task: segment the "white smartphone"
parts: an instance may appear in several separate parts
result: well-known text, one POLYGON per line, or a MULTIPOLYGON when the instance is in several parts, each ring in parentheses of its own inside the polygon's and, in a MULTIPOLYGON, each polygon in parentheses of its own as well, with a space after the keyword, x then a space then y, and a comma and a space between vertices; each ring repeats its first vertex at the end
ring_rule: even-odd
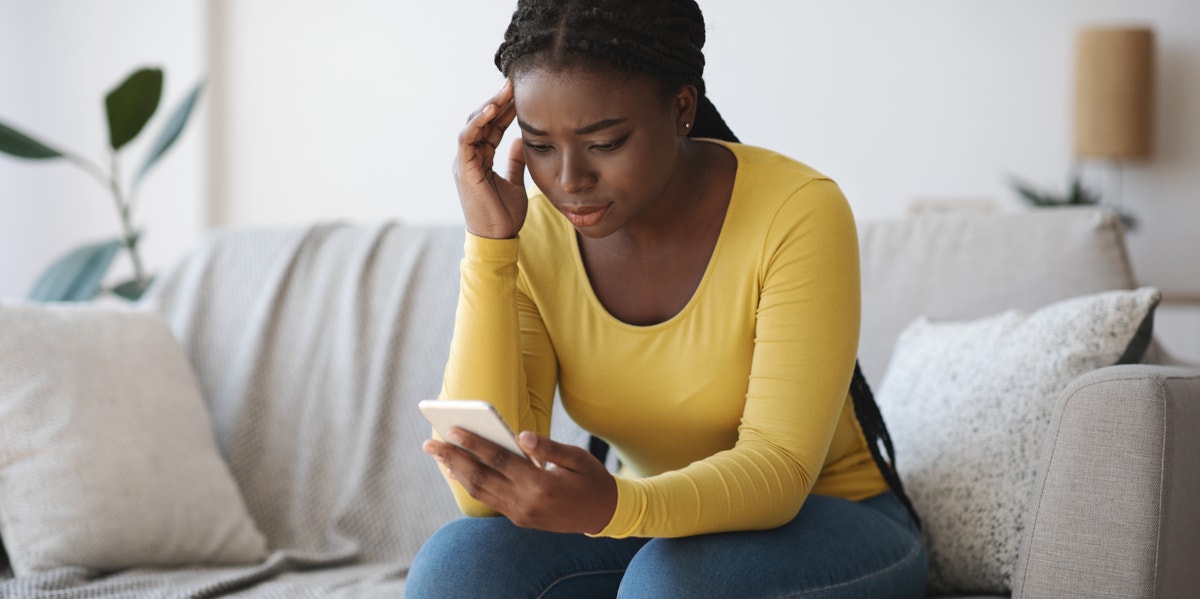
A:
POLYGON ((421 412, 443 439, 448 439, 448 435, 452 428, 460 428, 485 438, 525 459, 530 459, 519 447, 514 434, 491 404, 481 400, 431 400, 421 400, 418 405, 421 412))

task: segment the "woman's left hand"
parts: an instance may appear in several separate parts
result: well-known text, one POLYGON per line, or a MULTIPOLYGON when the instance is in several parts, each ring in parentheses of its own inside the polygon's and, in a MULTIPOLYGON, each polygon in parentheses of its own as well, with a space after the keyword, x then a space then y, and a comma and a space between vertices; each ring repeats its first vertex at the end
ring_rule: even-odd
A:
POLYGON ((424 443, 423 450, 436 458, 472 497, 507 517, 517 526, 554 532, 597 533, 607 526, 616 508, 617 492, 615 480, 602 463, 584 449, 560 443, 528 431, 518 435, 518 442, 527 454, 546 465, 544 469, 481 437, 461 429, 454 429, 449 435, 462 448, 447 442, 430 439, 424 443))

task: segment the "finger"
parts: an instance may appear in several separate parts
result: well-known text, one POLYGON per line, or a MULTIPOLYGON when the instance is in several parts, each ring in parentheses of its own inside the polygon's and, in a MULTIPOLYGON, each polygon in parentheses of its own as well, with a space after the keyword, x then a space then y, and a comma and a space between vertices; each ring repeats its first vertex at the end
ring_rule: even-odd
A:
POLYGON ((495 150, 503 136, 504 132, 515 117, 515 110, 511 80, 506 79, 500 91, 485 103, 468 118, 466 125, 459 135, 459 148, 456 159, 456 171, 471 172, 476 170, 473 166, 479 167, 474 177, 479 178, 491 169, 495 150))
POLYGON ((480 462, 494 471, 503 478, 511 480, 520 468, 527 467, 529 463, 521 456, 483 437, 459 428, 454 428, 450 433, 450 440, 471 454, 480 462))
POLYGON ((451 479, 455 478, 450 467, 451 462, 454 458, 454 453, 462 450, 450 443, 435 438, 424 441, 422 445, 422 450, 426 453, 431 456, 445 469, 447 474, 451 479))
POLYGON ((507 180, 513 184, 524 189, 524 177, 526 166, 526 162, 524 152, 524 141, 520 137, 511 142, 508 159, 508 173, 507 180))
POLYGON ((512 85, 510 80, 506 79, 499 90, 491 97, 480 105, 475 111, 473 111, 467 119, 468 122, 475 118, 483 109, 489 105, 495 105, 502 106, 512 98, 512 85))
POLYGON ((512 100, 514 96, 513 83, 511 79, 506 78, 500 89, 494 97, 493 96, 492 102, 498 105, 503 105, 512 100))
POLYGON ((488 142, 494 146, 498 146, 502 138, 504 133, 516 117, 515 102, 510 98, 505 104, 495 104, 497 112, 489 124, 488 133, 488 142))
POLYGON ((513 88, 512 81, 506 78, 501 87, 493 97, 489 99, 487 103, 493 104, 499 106, 503 106, 512 100, 513 96, 513 88))
POLYGON ((466 125, 461 131, 459 137, 460 148, 475 146, 480 142, 485 140, 487 135, 487 126, 494 115, 496 108, 494 104, 487 104, 469 118, 466 125))
POLYGON ((493 145, 486 143, 486 135, 487 122, 495 108, 486 106, 483 111, 473 117, 459 135, 459 144, 455 159, 454 171, 457 178, 465 175, 471 182, 476 183, 481 182, 492 167, 495 150, 493 145))
POLYGON ((489 147, 492 151, 499 146, 507 129, 515 117, 515 109, 511 101, 506 106, 498 107, 494 109, 498 111, 490 121, 483 126, 482 132, 484 136, 482 143, 489 147))
POLYGON ((587 451, 582 448, 572 445, 559 443, 548 438, 529 431, 524 431, 518 437, 518 443, 525 452, 533 458, 545 463, 552 463, 562 468, 577 472, 588 470, 600 465, 599 461, 587 451))
POLYGON ((511 489, 511 483, 498 472, 467 450, 452 443, 432 439, 423 442, 422 449, 436 459, 448 478, 458 483, 470 495, 492 508, 503 513, 510 509, 508 503, 504 498, 507 493, 499 490, 511 489))

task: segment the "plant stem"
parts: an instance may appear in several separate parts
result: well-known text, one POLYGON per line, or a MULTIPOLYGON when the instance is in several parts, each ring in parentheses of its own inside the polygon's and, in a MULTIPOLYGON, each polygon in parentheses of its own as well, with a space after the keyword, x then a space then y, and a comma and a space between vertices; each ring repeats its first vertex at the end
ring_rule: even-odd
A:
POLYGON ((82 169, 90 175, 102 186, 106 188, 110 187, 110 177, 103 172, 99 166, 86 159, 76 155, 64 152, 63 157, 82 169))
POLYGON ((145 272, 137 248, 138 239, 132 225, 130 204, 126 199, 120 184, 119 171, 116 153, 114 150, 111 154, 111 174, 109 183, 120 219, 124 235, 122 241, 130 256, 134 267, 134 277, 139 286, 144 286, 146 282, 145 272))

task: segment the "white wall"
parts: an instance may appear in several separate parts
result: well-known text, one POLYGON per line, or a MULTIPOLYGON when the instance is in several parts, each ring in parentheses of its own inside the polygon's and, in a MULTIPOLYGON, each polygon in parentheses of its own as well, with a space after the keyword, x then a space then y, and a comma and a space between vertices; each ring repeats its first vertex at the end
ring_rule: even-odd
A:
MULTIPOLYGON (((147 146, 171 110, 204 74, 206 35, 203 0, 7 0, 0 3, 0 119, 61 149, 71 150, 107 167, 107 131, 102 97, 138 66, 157 65, 165 69, 164 97, 158 112, 138 139, 122 151, 124 170, 128 176, 140 166, 147 146)), ((56 257, 81 243, 116 237, 121 230, 110 195, 93 179, 65 161, 30 162, 0 155, 0 299, 25 297, 37 277, 56 257)), ((138 221, 144 226, 143 259, 155 270, 178 255, 201 232, 206 191, 204 169, 205 99, 175 147, 146 178, 142 186, 138 221)), ((132 272, 123 259, 114 275, 132 272)))
MULTIPOLYGON (((99 97, 135 64, 155 61, 166 65, 168 104, 205 71, 205 14, 212 15, 210 42, 212 84, 188 133, 146 185, 147 248, 161 264, 191 242, 207 217, 214 224, 280 224, 324 219, 462 222, 448 169, 463 119, 502 82, 490 60, 516 1, 272 0, 46 0, 0 3, 0 117, 28 126, 48 139, 101 156, 104 142, 99 97)), ((986 199, 1005 209, 1023 209, 1005 180, 1012 173, 1046 186, 1064 187, 1071 162, 1071 75, 1075 32, 1085 24, 1131 22, 1151 24, 1158 34, 1159 87, 1156 155, 1149 163, 1126 168, 1122 203, 1143 222, 1129 238, 1135 269, 1144 283, 1160 286, 1173 295, 1200 295, 1200 237, 1191 232, 1200 219, 1200 2, 1189 0, 853 0, 700 0, 709 21, 708 82, 712 97, 743 140, 782 151, 826 171, 841 183, 860 218, 902 215, 914 199, 986 199)), ((50 257, 83 239, 115 233, 116 221, 94 183, 64 165, 35 166, 0 157, 0 296, 22 294, 50 257)), ((1088 179, 1101 184, 1106 171, 1092 165, 1088 179)))
POLYGON ((467 114, 498 88, 503 80, 490 61, 514 6, 507 1, 399 2, 388 0, 216 0, 219 62, 214 90, 218 97, 215 139, 225 140, 218 153, 224 158, 215 184, 219 215, 228 223, 301 223, 316 219, 371 220, 394 217, 416 222, 461 221, 449 173, 455 137, 467 114))
MULTIPOLYGON (((1008 210, 1023 207, 1005 181, 1011 173, 1048 187, 1065 188, 1071 161, 1071 79, 1075 31, 1082 25, 1121 22, 1149 23, 1158 33, 1160 68, 1158 139, 1154 160, 1125 169, 1122 204, 1142 219, 1142 228, 1129 237, 1136 269, 1143 280, 1176 293, 1200 293, 1200 237, 1191 234, 1200 210, 1200 3, 1184 0, 961 1, 702 0, 709 24, 708 81, 712 97, 744 141, 781 150, 826 171, 841 183, 861 217, 901 215, 914 199, 986 199, 1008 210)), ((228 223, 302 222, 313 219, 401 219, 417 222, 461 220, 448 171, 456 134, 466 116, 502 81, 490 62, 514 3, 494 0, 447 2, 224 0, 216 37, 227 58, 220 65, 226 93, 220 133, 223 176, 217 180, 220 213, 228 223)), ((1084 171, 1095 185, 1111 185, 1102 164, 1084 171)))
MULTIPOLYGON (((739 19, 736 10, 709 10, 713 31, 709 52, 713 95, 748 141, 785 149, 838 178, 861 215, 900 214, 914 198, 986 198, 1014 208, 1022 206, 1004 182, 1012 174, 1064 190, 1071 160, 1074 33, 1083 25, 1130 22, 1151 24, 1157 32, 1160 64, 1156 155, 1147 165, 1126 167, 1122 204, 1144 222, 1129 239, 1136 273, 1145 281, 1176 293, 1200 291, 1200 242, 1192 232, 1200 214, 1200 4, 1191 0, 1148 0, 994 1, 928 0, 906 2, 870 1, 846 2, 775 2, 771 10, 739 19)), ((1102 185, 1106 172, 1096 164, 1087 172, 1102 185)))

